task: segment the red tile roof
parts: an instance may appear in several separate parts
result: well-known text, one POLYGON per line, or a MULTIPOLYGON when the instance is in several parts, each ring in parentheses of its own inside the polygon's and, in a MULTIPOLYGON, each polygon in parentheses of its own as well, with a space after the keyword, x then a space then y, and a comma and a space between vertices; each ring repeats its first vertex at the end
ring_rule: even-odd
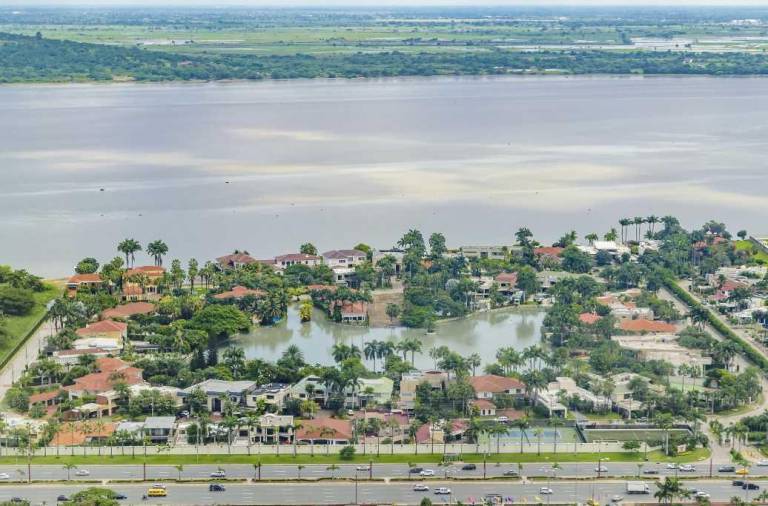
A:
POLYGON ((119 332, 123 333, 127 331, 127 325, 126 323, 109 320, 101 320, 101 321, 90 324, 85 327, 76 330, 76 334, 82 336, 96 335, 108 332, 119 332))
POLYGON ((665 333, 677 333, 677 326, 673 324, 661 321, 638 319, 636 320, 622 320, 619 326, 621 330, 629 332, 642 332, 665 333))
POLYGON ((256 297, 263 297, 268 293, 259 289, 251 289, 241 286, 235 286, 230 291, 226 291, 215 295, 212 297, 219 300, 234 299, 240 299, 250 295, 256 297))
POLYGON ((223 256, 216 259, 219 264, 233 266, 236 264, 252 264, 258 261, 246 253, 234 253, 232 254, 223 256))
POLYGON ((313 419, 300 422, 300 426, 295 433, 298 440, 318 440, 322 439, 343 440, 351 440, 353 432, 352 428, 352 424, 350 420, 346 420, 324 417, 313 419))
POLYGON ((483 375, 481 376, 473 376, 469 378, 469 382, 477 392, 503 393, 512 390, 525 389, 525 384, 518 379, 495 375, 483 375))
POLYGON ((52 391, 43 392, 30 395, 28 401, 30 406, 31 405, 42 402, 46 402, 50 400, 55 399, 63 391, 59 390, 50 390, 52 391))
POLYGON ((102 357, 95 360, 95 364, 96 368, 99 372, 111 372, 123 370, 131 366, 121 359, 112 357, 102 357))
POLYGON ((127 318, 136 315, 143 315, 153 313, 155 310, 155 305, 147 302, 134 302, 131 303, 120 305, 114 308, 108 309, 101 313, 102 318, 127 318))
POLYGON ((416 432, 415 437, 417 443, 423 443, 431 441, 432 437, 432 431, 430 430, 431 424, 428 422, 422 425, 418 428, 416 432))
POLYGON ((310 291, 321 291, 325 290, 334 292, 339 288, 335 285, 334 285, 311 284, 306 287, 310 291))
POLYGON ((495 277, 495 281, 502 283, 508 283, 513 286, 517 283, 518 274, 514 272, 510 273, 501 273, 495 277))
POLYGON ((143 274, 152 277, 158 277, 163 276, 165 272, 165 268, 161 266, 139 266, 127 270, 124 275, 126 277, 143 274))
POLYGON ((142 370, 132 367, 128 367, 117 371, 92 373, 76 379, 74 384, 63 388, 70 392, 85 392, 93 394, 102 393, 113 389, 114 385, 121 382, 131 385, 139 384, 143 383, 142 370))
POLYGON ((144 292, 140 285, 133 283, 125 283, 122 289, 123 295, 140 295, 144 292))
POLYGON ((342 316, 349 315, 357 316, 362 315, 367 315, 367 303, 364 301, 360 301, 348 302, 346 301, 342 304, 341 311, 342 316))
POLYGON ((101 276, 97 273, 90 274, 77 274, 70 277, 67 284, 95 283, 99 283, 102 282, 101 276))
POLYGON ((595 313, 580 313, 579 318, 580 322, 586 324, 591 325, 597 322, 603 318, 595 313))
POLYGON ((69 422, 60 425, 60 428, 50 443, 53 446, 78 446, 83 444, 90 439, 97 438, 107 438, 115 432, 116 423, 106 422, 100 427, 90 423, 86 426, 85 422, 69 422))
POLYGON ((478 399, 472 400, 469 404, 478 408, 479 409, 495 409, 496 407, 494 403, 488 400, 484 399, 478 399))
POLYGON ((541 255, 546 256, 559 257, 562 252, 563 252, 564 248, 558 247, 540 247, 533 250, 535 255, 541 255))

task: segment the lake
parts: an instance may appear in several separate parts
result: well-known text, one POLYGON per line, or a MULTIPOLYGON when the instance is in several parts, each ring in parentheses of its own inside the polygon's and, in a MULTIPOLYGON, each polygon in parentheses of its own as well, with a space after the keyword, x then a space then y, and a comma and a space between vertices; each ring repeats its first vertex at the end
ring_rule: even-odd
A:
MULTIPOLYGON (((264 327, 254 327, 250 334, 234 338, 226 345, 235 344, 244 349, 247 357, 275 361, 289 345, 295 344, 303 351, 307 362, 327 365, 334 364, 330 349, 334 344, 341 343, 358 346, 362 351, 364 342, 372 340, 396 341, 413 335, 421 340, 423 347, 422 353, 415 356, 416 368, 433 368, 435 363, 427 354, 431 347, 444 345, 464 356, 474 353, 480 354, 484 364, 495 362, 495 354, 498 348, 510 346, 520 350, 539 343, 541 339, 541 327, 546 312, 536 307, 511 308, 476 314, 461 319, 439 322, 434 334, 427 334, 423 329, 395 328, 374 328, 337 324, 330 321, 318 310, 314 311, 312 320, 307 323, 300 322, 297 305, 291 305, 286 319, 274 326, 264 327)), ((381 367, 381 361, 377 359, 377 367, 381 367)))
POLYGON ((568 230, 603 233, 622 216, 676 214, 689 227, 713 218, 765 235, 768 216, 768 85, 760 78, 501 77, 497 78, 451 77, 373 80, 326 80, 247 83, 0 86, 0 261, 50 276, 67 275, 82 256, 110 259, 120 238, 134 237, 143 244, 161 237, 170 245, 170 257, 210 259, 240 247, 261 258, 296 250, 300 243, 311 240, 322 250, 350 247, 361 241, 383 248, 391 246, 408 228, 445 232, 449 245, 511 243, 515 229, 527 225, 544 241, 552 241, 568 230))

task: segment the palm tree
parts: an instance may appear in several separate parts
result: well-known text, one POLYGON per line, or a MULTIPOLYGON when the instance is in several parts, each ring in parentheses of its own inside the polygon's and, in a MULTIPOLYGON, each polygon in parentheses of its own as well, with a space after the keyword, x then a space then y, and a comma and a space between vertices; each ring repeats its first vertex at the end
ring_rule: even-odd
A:
POLYGON ((529 426, 529 421, 527 417, 521 417, 514 422, 514 425, 519 429, 520 433, 520 453, 523 454, 523 440, 525 436, 525 431, 529 426))
POLYGON ((129 238, 125 239, 118 244, 117 250, 125 255, 126 266, 133 266, 135 262, 135 253, 142 250, 140 243, 134 239, 129 238))
POLYGON ((72 469, 77 469, 77 466, 73 464, 68 462, 69 463, 64 464, 63 467, 67 472, 67 481, 71 481, 71 474, 70 474, 72 469))
POLYGON ((182 471, 183 473, 184 468, 183 464, 178 464, 174 466, 178 473, 178 481, 181 481, 182 471))
POLYGON ((664 504, 668 504, 673 502, 675 498, 679 496, 682 497, 686 495, 687 491, 683 489, 683 488, 678 478, 672 477, 666 477, 663 482, 655 482, 658 489, 654 494, 654 497, 659 500, 660 503, 664 504))
POLYGON ((477 353, 472 353, 465 359, 466 365, 472 369, 472 376, 476 376, 476 370, 482 363, 481 356, 477 353))
POLYGON ((260 482, 261 478, 261 471, 262 465, 260 461, 256 462, 258 463, 253 464, 253 467, 255 471, 257 474, 257 478, 260 482))
POLYGON ((625 229, 633 222, 629 219, 627 218, 623 218, 619 220, 619 223, 621 227, 621 239, 622 243, 626 242, 626 233, 625 229))
POLYGON ((537 455, 541 456, 541 443, 542 437, 544 433, 543 429, 540 427, 536 427, 538 428, 534 429, 534 434, 537 438, 537 455))
POLYGON ((673 425, 673 421, 672 415, 664 413, 657 415, 655 422, 656 426, 664 432, 664 447, 665 455, 669 455, 669 431, 673 425))
POLYGON ((616 241, 618 234, 615 228, 611 228, 605 235, 604 233, 604 240, 609 241, 616 241))
POLYGON ((633 217, 632 223, 635 225, 636 231, 636 238, 637 242, 639 242, 641 234, 641 227, 644 222, 645 224, 645 219, 642 217, 633 217))
POLYGON ((597 241, 599 238, 598 234, 593 232, 593 233, 588 234, 584 237, 590 243, 588 244, 593 245, 595 241, 597 241))
POLYGON ((162 266, 163 261, 163 256, 168 253, 169 249, 165 242, 161 240, 156 240, 151 242, 147 245, 146 252, 153 257, 154 261, 154 265, 158 266, 162 266))
POLYGON ((660 219, 655 215, 651 215, 647 217, 645 221, 649 224, 649 230, 652 236, 654 234, 655 224, 659 223, 660 219))
POLYGON ((301 480, 301 472, 305 467, 306 466, 300 464, 298 465, 297 466, 297 474, 298 480, 301 480))
POLYGON ((335 471, 339 469, 339 466, 335 464, 332 464, 325 469, 331 472, 331 479, 334 479, 335 477, 335 471))
POLYGON ((557 454, 558 448, 558 444, 559 432, 558 427, 562 426, 564 423, 561 419, 557 417, 549 418, 548 425, 553 427, 554 431, 553 438, 554 447, 553 449, 555 454, 557 454))
POLYGON ((488 429, 489 436, 491 435, 496 437, 497 447, 497 454, 500 454, 500 440, 501 436, 508 434, 508 429, 506 425, 502 423, 498 423, 491 425, 488 429))

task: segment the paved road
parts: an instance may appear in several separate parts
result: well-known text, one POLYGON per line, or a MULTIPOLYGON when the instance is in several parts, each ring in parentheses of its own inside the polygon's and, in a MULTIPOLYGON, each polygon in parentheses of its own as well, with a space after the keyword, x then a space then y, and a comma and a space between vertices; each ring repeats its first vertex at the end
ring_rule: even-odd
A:
POLYGON ((52 322, 50 320, 46 320, 18 351, 0 372, 0 398, 4 397, 7 391, 24 370, 27 365, 36 360, 40 350, 45 346, 47 337, 54 333, 52 322))
MULTIPOLYGON (((666 464, 647 462, 640 469, 636 463, 612 463, 608 461, 602 464, 608 471, 601 471, 600 477, 631 477, 639 474, 649 477, 647 471, 656 471, 656 476, 687 476, 710 477, 710 461, 696 463, 694 472, 684 472, 667 468, 666 464)), ((523 464, 522 476, 529 478, 544 478, 553 476, 560 479, 597 477, 597 463, 562 463, 560 469, 553 473, 551 465, 541 463, 523 464)), ((143 479, 144 466, 138 460, 136 465, 107 465, 91 466, 85 465, 70 471, 70 479, 78 479, 76 471, 88 471, 88 475, 81 478, 91 480, 130 480, 143 479)), ((226 464, 221 466, 211 465, 185 465, 182 474, 182 479, 206 479, 221 467, 229 479, 250 479, 256 477, 254 467, 249 464, 226 464)), ((301 471, 301 478, 311 479, 337 477, 366 479, 370 473, 366 470, 357 471, 357 465, 340 465, 338 469, 330 470, 324 465, 306 465, 301 471)), ((483 479, 483 463, 477 464, 476 470, 462 470, 460 463, 446 468, 434 464, 419 464, 419 466, 435 472, 434 480, 447 477, 483 479)), ((62 465, 33 465, 31 472, 33 481, 68 480, 67 472, 62 465)), ((371 474, 373 478, 385 479, 389 478, 404 479, 410 477, 408 465, 403 464, 374 464, 371 474)), ((297 465, 264 465, 261 470, 261 479, 297 479, 300 472, 297 465)), ((177 480, 179 473, 174 466, 153 465, 146 467, 146 480, 177 480)), ((17 465, 0 465, 0 473, 5 473, 9 476, 0 482, 26 481, 26 464, 21 458, 17 465)), ((485 477, 501 477, 507 471, 519 471, 518 464, 488 464, 485 470, 485 477)), ((768 467, 751 467, 751 476, 768 477, 768 467)), ((721 477, 734 477, 734 473, 718 473, 719 464, 713 463, 711 475, 721 477)), ((414 480, 420 477, 413 475, 414 480)))
MULTIPOLYGON (((418 504, 422 497, 428 496, 437 504, 445 504, 459 500, 472 504, 473 499, 477 501, 486 494, 493 493, 512 498, 519 502, 582 502, 593 497, 602 504, 609 504, 614 495, 625 495, 626 484, 622 481, 577 482, 558 482, 550 485, 554 493, 548 496, 541 494, 541 489, 546 483, 526 484, 506 482, 460 483, 430 483, 431 490, 426 492, 415 492, 412 484, 400 482, 384 483, 358 483, 357 488, 357 502, 369 504, 418 504), (451 488, 451 495, 437 496, 433 491, 440 486, 451 488)), ((353 482, 339 483, 298 484, 292 483, 282 484, 278 486, 265 484, 227 484, 225 492, 209 492, 207 484, 167 485, 168 497, 142 501, 141 496, 147 492, 147 486, 137 485, 116 485, 109 488, 128 496, 121 504, 184 504, 188 505, 237 504, 355 504, 355 486, 353 482)), ((73 485, 31 485, 14 487, 0 487, 0 501, 18 497, 28 499, 34 504, 55 504, 58 494, 71 495, 85 487, 73 485)), ((731 485, 730 481, 695 481, 685 485, 710 494, 713 501, 728 501, 734 494, 747 499, 747 492, 731 485)), ((653 500, 653 494, 656 488, 652 482, 648 482, 651 494, 625 497, 628 502, 653 500)), ((757 481, 761 489, 768 485, 766 481, 757 481)), ((750 496, 754 497, 760 491, 749 491, 750 496)))

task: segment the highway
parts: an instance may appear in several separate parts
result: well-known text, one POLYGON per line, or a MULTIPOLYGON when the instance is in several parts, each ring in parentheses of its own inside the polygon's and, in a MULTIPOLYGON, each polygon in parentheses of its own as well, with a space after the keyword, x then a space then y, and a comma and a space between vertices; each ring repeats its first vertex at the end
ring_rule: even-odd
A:
MULTIPOLYGON (((471 483, 439 482, 430 483, 431 490, 424 492, 413 491, 413 484, 404 482, 376 483, 358 482, 356 499, 354 482, 301 484, 292 483, 274 484, 226 484, 224 492, 209 492, 207 484, 171 484, 167 486, 168 496, 164 498, 150 498, 145 502, 141 498, 147 491, 147 485, 129 484, 111 485, 110 489, 128 496, 121 504, 184 504, 189 505, 232 504, 287 504, 300 505, 307 504, 418 504, 422 497, 428 496, 437 504, 461 501, 471 505, 486 494, 493 493, 512 498, 517 502, 583 502, 592 497, 602 504, 609 504, 615 495, 622 495, 627 502, 652 501, 656 487, 649 481, 650 494, 626 496, 624 481, 576 482, 559 481, 551 483, 552 495, 541 495, 541 486, 547 486, 546 482, 523 484, 516 482, 493 482, 471 483), (451 488, 451 495, 435 495, 434 489, 441 486, 451 488)), ((60 493, 69 496, 82 489, 84 485, 50 485, 38 484, 12 487, 0 486, 0 501, 7 501, 14 497, 27 499, 33 504, 55 504, 60 493)), ((725 480, 701 480, 690 482, 685 485, 710 494, 712 501, 726 501, 735 495, 747 499, 747 492, 725 480)), ((757 482, 761 490, 768 482, 757 482)), ((758 491, 749 491, 750 497, 758 495, 758 491)))
MULTIPOLYGON (((364 464, 338 464, 338 469, 330 470, 327 464, 306 464, 300 471, 297 465, 264 465, 261 469, 261 479, 296 479, 301 471, 301 479, 311 479, 337 477, 353 478, 357 475, 361 479, 368 478, 369 471, 357 471, 357 467, 364 464)), ((639 469, 637 463, 613 463, 605 460, 602 465, 605 470, 600 472, 600 478, 641 476, 652 477, 648 472, 655 471, 657 476, 708 477, 710 473, 709 460, 694 464, 695 472, 685 472, 667 468, 667 464, 646 462, 639 469)), ((109 480, 129 480, 144 479, 142 461, 138 457, 135 465, 84 465, 70 471, 70 479, 109 480), (77 477, 76 471, 87 471, 89 476, 77 477)), ((523 465, 521 475, 530 478, 555 477, 560 479, 597 477, 597 463, 562 463, 559 470, 554 471, 549 463, 529 463, 523 465)), ((250 479, 256 477, 256 472, 252 464, 224 464, 220 466, 209 464, 202 465, 186 464, 181 474, 182 480, 205 479, 220 468, 224 470, 228 479, 250 479)), ((477 463, 475 470, 462 470, 460 462, 444 468, 433 463, 416 465, 435 472, 435 478, 447 477, 480 479, 484 476, 482 463, 477 463)), ((31 471, 32 481, 67 480, 68 476, 63 464, 67 462, 66 457, 62 457, 62 465, 33 465, 31 471)), ((404 479, 410 477, 409 468, 406 464, 374 464, 371 474, 373 478, 383 479, 390 478, 404 479)), ((173 465, 147 465, 146 470, 146 480, 176 480, 180 474, 173 465)), ((21 457, 16 465, 0 465, 0 472, 9 475, 0 481, 27 481, 25 460, 21 457)), ((497 465, 488 463, 485 470, 485 478, 501 477, 508 471, 519 472, 518 463, 497 465)), ((750 476, 768 477, 768 467, 753 466, 750 470, 750 476)), ((718 473, 719 464, 712 464, 712 477, 734 477, 735 473, 718 473)))

